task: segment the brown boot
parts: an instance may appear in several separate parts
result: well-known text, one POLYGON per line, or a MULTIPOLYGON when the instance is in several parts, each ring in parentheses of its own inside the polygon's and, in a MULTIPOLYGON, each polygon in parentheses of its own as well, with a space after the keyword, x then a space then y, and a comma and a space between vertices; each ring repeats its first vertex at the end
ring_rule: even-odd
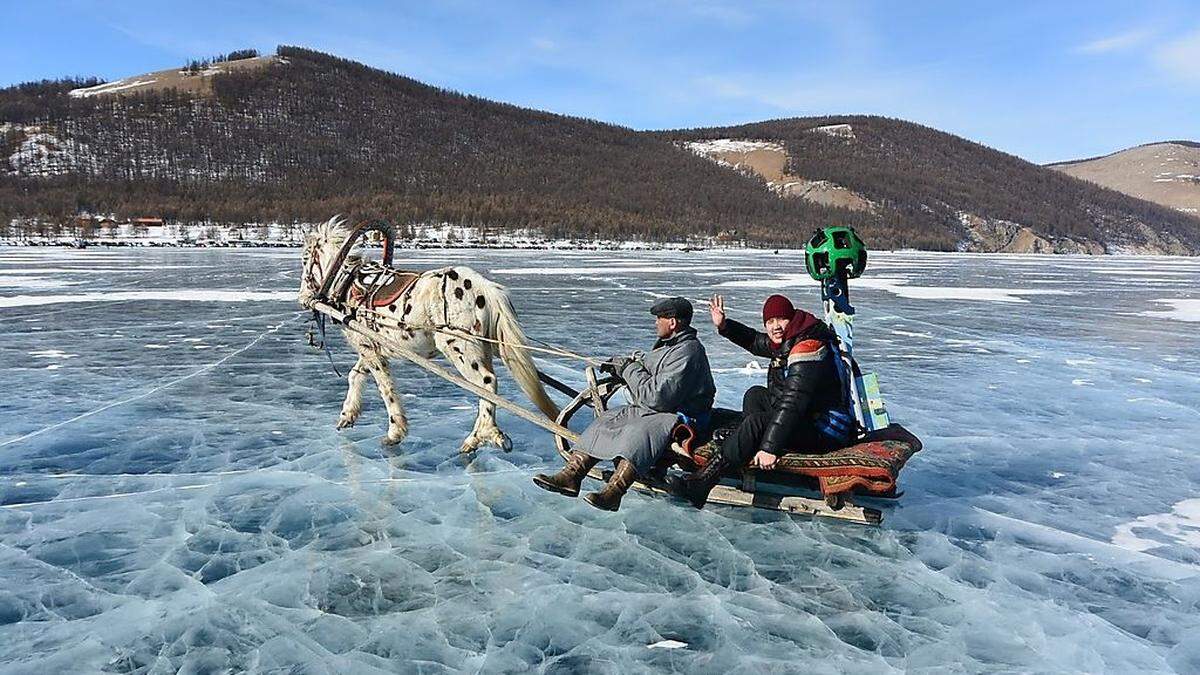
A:
POLYGON ((533 481, 536 485, 546 490, 559 493, 571 497, 578 497, 580 490, 581 482, 591 468, 595 466, 598 460, 581 452, 571 452, 567 459, 566 464, 560 471, 553 475, 539 474, 534 476, 533 481))
POLYGON ((635 480, 636 475, 632 463, 622 458, 618 458, 615 470, 603 489, 586 494, 584 498, 591 505, 602 510, 615 511, 619 509, 622 498, 635 480))

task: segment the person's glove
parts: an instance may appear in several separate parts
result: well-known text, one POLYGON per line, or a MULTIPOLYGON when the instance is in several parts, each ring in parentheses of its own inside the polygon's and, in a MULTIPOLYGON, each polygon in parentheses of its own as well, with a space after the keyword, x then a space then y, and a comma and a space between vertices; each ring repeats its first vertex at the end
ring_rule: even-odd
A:
POLYGON ((623 368, 631 361, 627 356, 615 356, 599 364, 599 369, 602 373, 606 373, 619 378, 623 368))

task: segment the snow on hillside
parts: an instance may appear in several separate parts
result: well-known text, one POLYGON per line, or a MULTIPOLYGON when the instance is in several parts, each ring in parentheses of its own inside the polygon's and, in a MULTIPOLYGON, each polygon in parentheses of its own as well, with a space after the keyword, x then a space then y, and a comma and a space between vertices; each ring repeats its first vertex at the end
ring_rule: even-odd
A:
POLYGON ((820 133, 836 137, 852 140, 856 138, 853 128, 850 124, 834 124, 821 126, 810 129, 811 132, 820 133))
POLYGON ((696 154, 708 158, 713 158, 724 153, 748 153, 758 151, 785 152, 783 146, 776 142, 752 140, 724 139, 713 139, 701 141, 688 142, 683 145, 696 154))
POLYGON ((38 125, 17 125, 3 122, 0 126, 0 135, 16 134, 19 140, 12 154, 7 157, 5 174, 32 177, 48 177, 71 173, 83 164, 89 164, 90 154, 86 145, 72 141, 61 139, 38 125))
POLYGON ((134 79, 132 82, 122 79, 89 87, 75 89, 70 91, 69 94, 72 98, 84 98, 126 90, 155 83, 157 79, 134 79))

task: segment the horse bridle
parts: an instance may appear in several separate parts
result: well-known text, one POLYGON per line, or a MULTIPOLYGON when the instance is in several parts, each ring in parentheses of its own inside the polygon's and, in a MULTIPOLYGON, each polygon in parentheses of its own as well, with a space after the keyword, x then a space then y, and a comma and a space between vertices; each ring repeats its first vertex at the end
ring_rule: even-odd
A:
POLYGON ((305 276, 305 283, 315 292, 315 301, 327 301, 337 271, 342 265, 359 238, 369 231, 378 231, 383 235, 384 249, 382 262, 384 266, 391 267, 393 261, 395 230, 391 224, 380 219, 364 220, 353 228, 331 263, 328 272, 324 272, 320 257, 321 248, 314 245, 312 262, 305 276), (322 269, 319 282, 315 269, 322 269))

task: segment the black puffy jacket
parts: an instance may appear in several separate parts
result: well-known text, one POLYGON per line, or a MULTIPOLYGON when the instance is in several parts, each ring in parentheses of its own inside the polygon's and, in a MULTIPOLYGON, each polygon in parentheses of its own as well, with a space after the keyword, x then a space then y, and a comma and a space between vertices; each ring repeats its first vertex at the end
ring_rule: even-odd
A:
POLYGON ((836 336, 826 324, 807 312, 797 311, 781 343, 773 343, 766 334, 727 318, 720 334, 754 355, 771 359, 767 377, 767 385, 773 416, 760 445, 761 450, 777 455, 788 449, 788 444, 802 424, 809 424, 831 410, 847 410, 845 392, 835 362, 837 355, 829 344, 836 336))

